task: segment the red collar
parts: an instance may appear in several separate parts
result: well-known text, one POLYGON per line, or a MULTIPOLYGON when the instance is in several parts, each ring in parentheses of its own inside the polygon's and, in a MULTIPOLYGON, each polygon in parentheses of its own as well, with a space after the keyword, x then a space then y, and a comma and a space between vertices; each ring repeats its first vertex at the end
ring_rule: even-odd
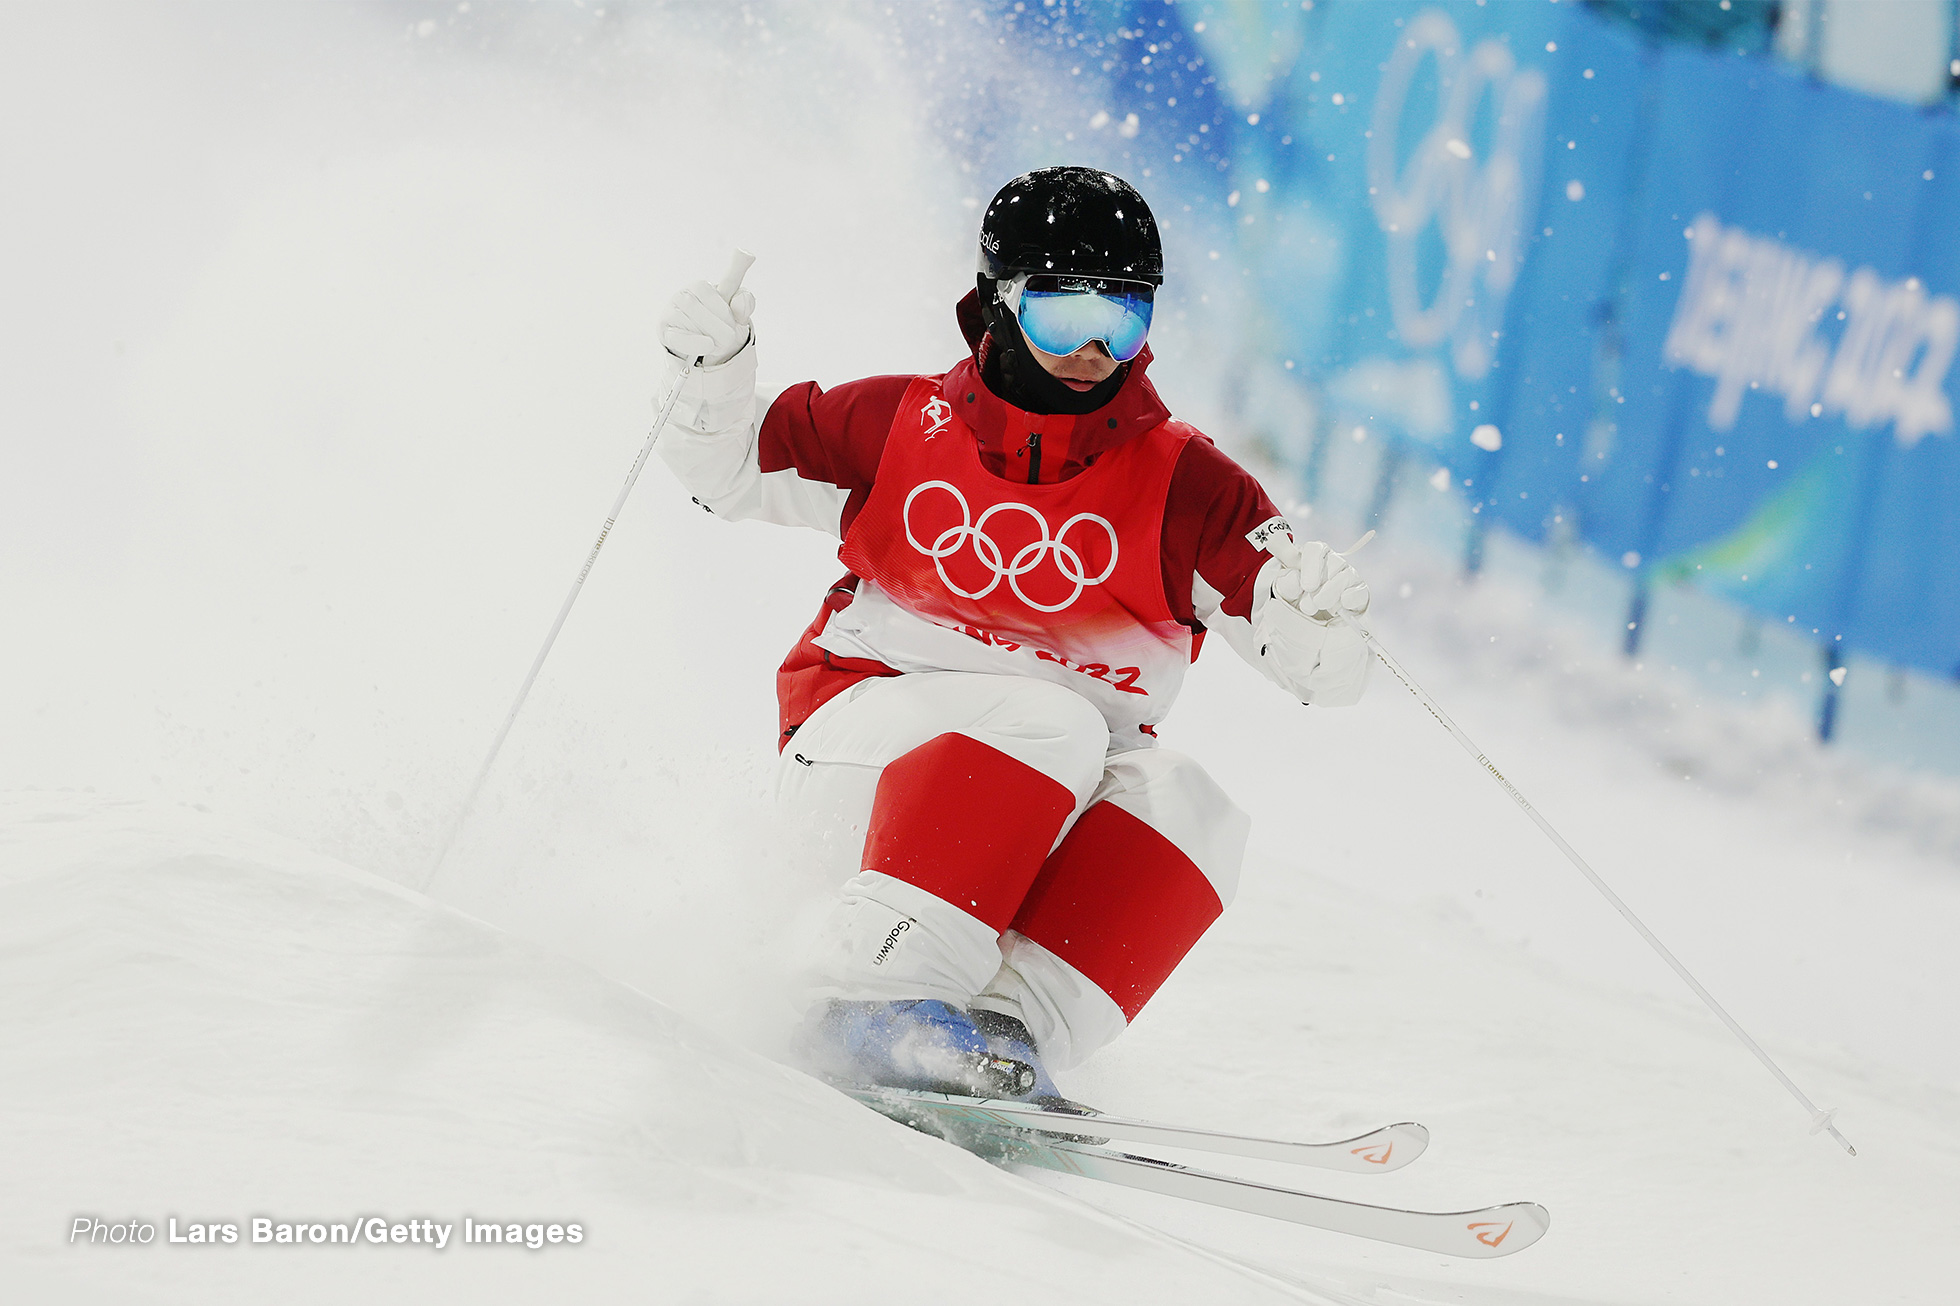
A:
POLYGON ((1010 481, 1049 483, 1069 478, 1089 466, 1103 453, 1162 424, 1171 416, 1146 374, 1152 355, 1148 346, 1137 356, 1116 395, 1101 408, 1083 415, 1039 415, 1012 406, 991 391, 982 380, 980 363, 987 343, 981 323, 977 292, 969 292, 956 311, 972 352, 946 373, 943 390, 958 416, 975 431, 983 466, 1010 481))

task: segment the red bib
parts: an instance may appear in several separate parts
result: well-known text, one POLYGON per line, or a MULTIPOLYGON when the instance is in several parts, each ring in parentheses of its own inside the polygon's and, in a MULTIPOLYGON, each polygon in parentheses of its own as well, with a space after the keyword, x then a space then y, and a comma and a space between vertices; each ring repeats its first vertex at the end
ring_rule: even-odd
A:
POLYGON ((936 376, 912 381, 899 407, 868 499, 847 532, 840 556, 856 575, 874 582, 896 605, 933 624, 1032 662, 1025 672, 1071 685, 1104 707, 1113 728, 1155 722, 1167 711, 1191 656, 1192 631, 1173 618, 1164 591, 1161 550, 1164 509, 1172 472, 1192 428, 1171 420, 1118 446, 1070 479, 1050 484, 1013 483, 989 472, 980 461, 975 434, 955 414, 936 376))

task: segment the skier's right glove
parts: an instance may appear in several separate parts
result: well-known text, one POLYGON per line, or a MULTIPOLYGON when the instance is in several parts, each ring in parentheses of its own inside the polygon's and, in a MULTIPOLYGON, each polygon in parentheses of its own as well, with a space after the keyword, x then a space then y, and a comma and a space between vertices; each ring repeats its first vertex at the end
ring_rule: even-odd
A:
POLYGON ((712 284, 700 280, 679 290, 659 320, 659 333, 664 352, 663 394, 677 386, 669 423, 655 447, 700 505, 736 520, 761 515, 760 474, 756 456, 758 405, 756 391, 757 356, 750 325, 755 299, 746 289, 726 301, 712 284), (696 359, 700 364, 680 375, 696 359))
POLYGON ((733 359, 753 338, 751 322, 755 301, 753 294, 739 289, 731 300, 724 300, 716 287, 704 280, 691 283, 676 293, 659 321, 659 335, 664 349, 678 360, 697 360, 700 366, 717 367, 733 359))

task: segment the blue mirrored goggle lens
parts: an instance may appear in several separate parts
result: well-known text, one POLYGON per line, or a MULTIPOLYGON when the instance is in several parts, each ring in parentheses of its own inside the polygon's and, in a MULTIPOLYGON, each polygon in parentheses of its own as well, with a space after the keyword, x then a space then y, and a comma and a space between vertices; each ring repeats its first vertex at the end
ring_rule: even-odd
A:
POLYGON ((1017 317, 1026 338, 1044 353, 1070 355, 1093 340, 1101 340, 1117 362, 1127 362, 1141 351, 1149 330, 1153 306, 1152 295, 1147 292, 1105 293, 1036 290, 1031 288, 1022 291, 1017 317))

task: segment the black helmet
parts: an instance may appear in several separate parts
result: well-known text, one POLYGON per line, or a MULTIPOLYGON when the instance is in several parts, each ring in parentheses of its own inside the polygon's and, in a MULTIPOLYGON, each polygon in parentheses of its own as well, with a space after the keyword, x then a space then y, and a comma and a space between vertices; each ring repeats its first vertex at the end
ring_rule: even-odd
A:
POLYGON ((1001 282, 1022 274, 1067 274, 1147 282, 1153 286, 1162 284, 1162 251, 1156 223, 1142 196, 1124 180, 1102 170, 1072 166, 1044 168, 1026 173, 1007 183, 990 202, 980 229, 979 274, 1001 282))

